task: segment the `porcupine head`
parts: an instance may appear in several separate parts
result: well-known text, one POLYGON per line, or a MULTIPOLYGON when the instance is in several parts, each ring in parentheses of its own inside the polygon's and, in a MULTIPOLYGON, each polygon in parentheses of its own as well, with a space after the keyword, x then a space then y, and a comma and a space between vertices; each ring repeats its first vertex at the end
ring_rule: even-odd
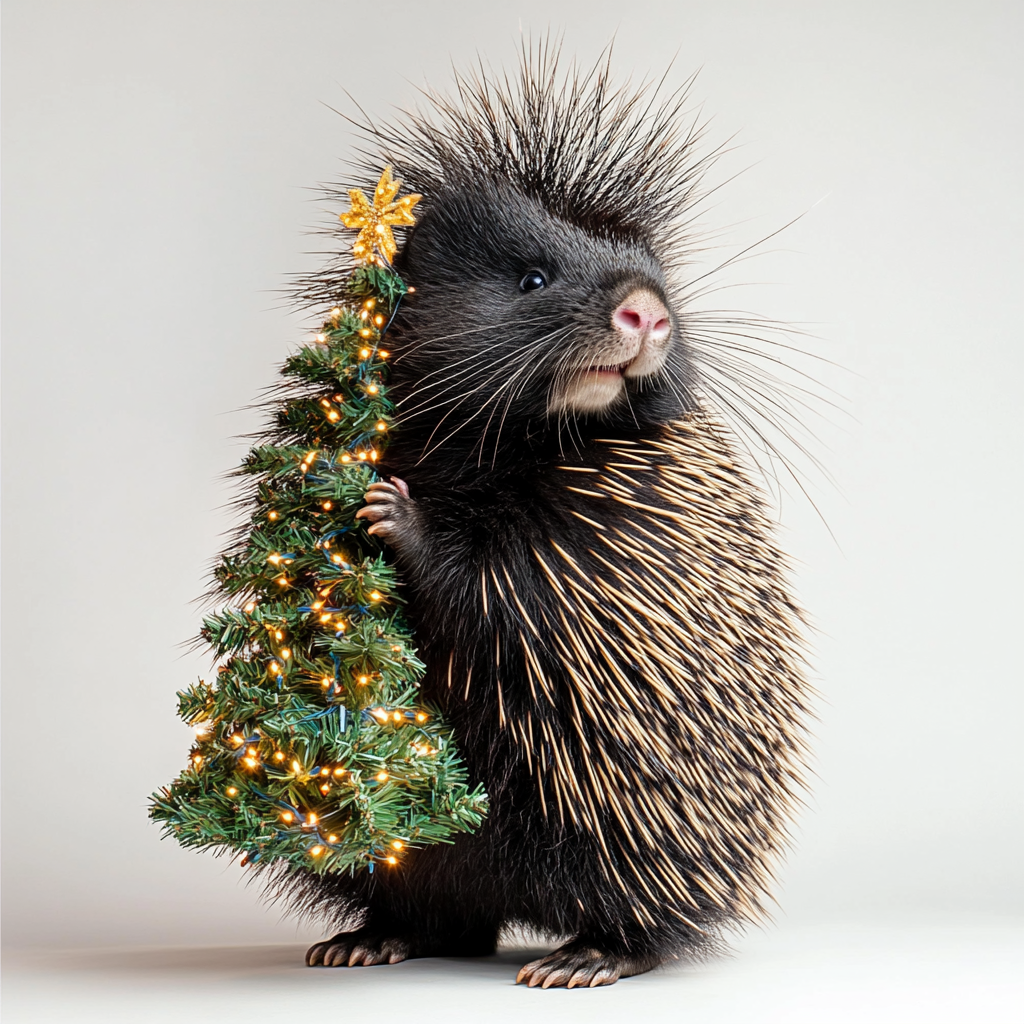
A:
POLYGON ((444 708, 472 776, 488 788, 491 809, 479 832, 411 854, 398 870, 367 879, 310 879, 304 905, 362 914, 362 924, 310 949, 308 963, 327 966, 367 964, 425 955, 491 952, 501 930, 518 924, 566 940, 553 954, 524 967, 519 977, 532 985, 596 985, 711 948, 722 926, 758 915, 797 779, 804 696, 796 610, 759 496, 736 462, 726 430, 708 412, 687 335, 687 229, 707 161, 694 153, 699 130, 683 116, 683 93, 656 103, 649 91, 612 91, 605 63, 591 73, 559 73, 552 55, 526 54, 517 84, 481 76, 460 82, 457 101, 431 96, 432 111, 370 132, 375 147, 408 189, 423 196, 394 265, 411 289, 388 333, 400 425, 360 517, 395 553, 426 670, 424 696, 444 708))

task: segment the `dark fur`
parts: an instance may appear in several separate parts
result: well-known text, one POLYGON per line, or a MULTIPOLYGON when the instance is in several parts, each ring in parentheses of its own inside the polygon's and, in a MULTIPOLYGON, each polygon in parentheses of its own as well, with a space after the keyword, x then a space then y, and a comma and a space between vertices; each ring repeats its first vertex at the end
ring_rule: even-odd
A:
POLYGON ((353 877, 303 877, 286 883, 291 899, 305 910, 343 922, 364 914, 363 931, 321 947, 311 962, 344 962, 361 942, 367 963, 410 955, 490 953, 502 928, 521 925, 577 940, 566 947, 556 984, 582 964, 604 981, 711 948, 723 924, 756 915, 797 775, 803 686, 794 608, 756 491, 733 465, 727 440, 700 408, 698 376, 686 344, 686 311, 670 278, 685 261, 687 203, 702 170, 691 149, 694 132, 675 138, 679 99, 655 110, 629 94, 611 102, 603 69, 561 91, 550 60, 525 67, 519 100, 503 84, 465 84, 462 104, 440 104, 442 129, 420 119, 404 130, 375 129, 381 148, 409 189, 425 195, 396 267, 416 293, 406 298, 388 336, 401 421, 383 470, 408 482, 412 500, 395 502, 392 540, 426 669, 423 697, 443 707, 474 780, 485 784, 492 808, 479 832, 405 855, 399 867, 353 877), (674 338, 664 373, 628 384, 628 399, 602 416, 548 415, 548 403, 572 368, 590 362, 607 338, 613 309, 637 285, 661 295, 672 314, 674 338), (535 267, 546 272, 549 288, 522 293, 519 280, 535 267), (615 605, 607 585, 636 604, 615 605), (670 566, 659 580, 651 560, 670 566))

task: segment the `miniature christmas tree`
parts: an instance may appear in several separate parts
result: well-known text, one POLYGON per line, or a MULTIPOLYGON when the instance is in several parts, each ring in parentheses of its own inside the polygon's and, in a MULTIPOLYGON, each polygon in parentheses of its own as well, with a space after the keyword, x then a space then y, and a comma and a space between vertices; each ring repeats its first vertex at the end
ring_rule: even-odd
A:
POLYGON ((396 197, 401 185, 385 170, 371 201, 353 189, 351 210, 340 217, 346 227, 361 229, 353 247, 356 266, 315 340, 285 362, 273 421, 237 471, 253 484, 245 500, 251 518, 236 544, 222 555, 215 572, 216 592, 230 603, 205 620, 200 634, 219 662, 214 682, 200 681, 179 694, 179 714, 197 733, 186 770, 152 799, 150 815, 183 845, 242 854, 243 864, 285 862, 293 869, 333 872, 400 864, 405 852, 478 827, 486 810, 486 794, 472 789, 449 732, 434 710, 417 699, 421 671, 396 588, 395 571, 356 515, 396 419, 387 389, 384 335, 407 288, 389 265, 396 248, 390 225, 410 225, 417 196, 396 197))

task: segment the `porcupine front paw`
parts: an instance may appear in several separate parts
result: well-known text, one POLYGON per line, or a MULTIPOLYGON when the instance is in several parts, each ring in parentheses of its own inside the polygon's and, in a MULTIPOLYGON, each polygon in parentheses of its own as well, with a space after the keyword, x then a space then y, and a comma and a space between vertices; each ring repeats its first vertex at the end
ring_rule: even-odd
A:
POLYGON ((384 935, 365 928, 354 931, 342 933, 310 947, 306 954, 306 965, 312 967, 368 966, 398 963, 412 956, 412 945, 408 940, 398 937, 384 935))
POLYGON ((367 532, 380 537, 398 551, 408 551, 418 543, 419 527, 415 500, 410 497, 408 485, 397 477, 391 477, 388 481, 381 480, 370 485, 365 495, 366 505, 356 513, 356 518, 365 518, 371 522, 367 532))
POLYGON ((623 956, 604 952, 592 943, 582 940, 573 940, 546 956, 524 966, 517 975, 516 984, 526 981, 529 987, 594 987, 613 984, 621 977, 626 977, 646 972, 661 963, 660 958, 623 956))

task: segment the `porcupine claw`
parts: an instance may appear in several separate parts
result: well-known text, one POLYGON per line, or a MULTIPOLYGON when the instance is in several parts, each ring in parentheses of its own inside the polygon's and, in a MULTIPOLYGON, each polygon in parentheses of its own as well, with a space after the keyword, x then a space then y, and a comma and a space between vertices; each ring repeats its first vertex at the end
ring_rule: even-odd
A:
POLYGON ((570 988, 595 987, 612 984, 621 978, 644 972, 657 964, 657 960, 650 962, 642 958, 623 957, 601 951, 588 943, 573 941, 566 944, 545 957, 527 964, 522 968, 517 976, 516 983, 526 982, 529 987, 565 987, 570 988))
POLYGON ((417 532, 415 502, 410 497, 408 485, 397 477, 392 477, 386 481, 378 481, 370 485, 365 496, 366 505, 356 513, 356 518, 365 518, 371 522, 367 532, 380 537, 397 550, 409 547, 417 532))
POLYGON ((412 951, 411 944, 404 939, 385 936, 363 929, 351 932, 342 933, 310 947, 306 955, 307 967, 372 966, 379 964, 395 964, 408 958, 412 951))

